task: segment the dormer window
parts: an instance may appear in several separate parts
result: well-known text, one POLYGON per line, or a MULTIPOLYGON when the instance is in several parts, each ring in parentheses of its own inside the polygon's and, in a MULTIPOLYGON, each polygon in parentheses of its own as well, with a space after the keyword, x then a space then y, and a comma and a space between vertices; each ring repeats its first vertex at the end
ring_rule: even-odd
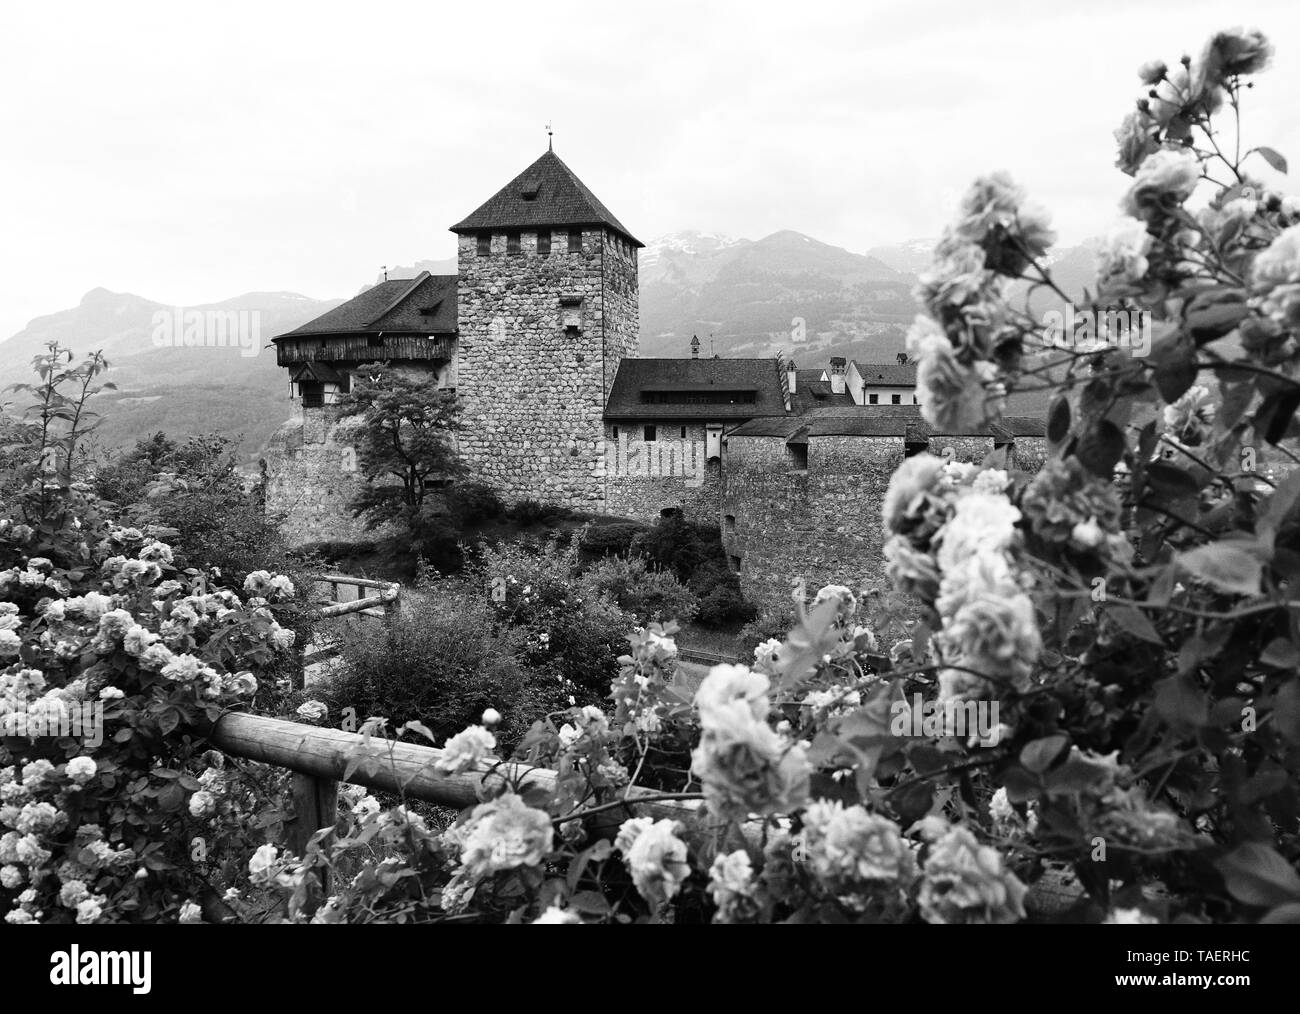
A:
POLYGON ((520 196, 522 200, 531 202, 536 200, 540 190, 541 182, 537 179, 531 179, 523 182, 520 188, 520 196))
POLYGON ((486 257, 490 256, 491 250, 491 233, 479 233, 477 237, 477 255, 480 257, 486 257))

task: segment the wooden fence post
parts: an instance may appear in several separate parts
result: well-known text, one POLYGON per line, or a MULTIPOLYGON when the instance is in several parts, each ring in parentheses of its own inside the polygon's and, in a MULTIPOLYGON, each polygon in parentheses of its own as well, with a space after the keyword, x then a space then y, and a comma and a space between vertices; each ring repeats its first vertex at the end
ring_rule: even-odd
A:
MULTIPOLYGON (((289 852, 301 858, 305 855, 309 839, 321 828, 334 826, 338 818, 338 782, 296 772, 292 775, 292 796, 295 815, 293 820, 286 823, 286 847, 289 852)), ((323 891, 328 895, 331 887, 328 871, 321 871, 323 891)))

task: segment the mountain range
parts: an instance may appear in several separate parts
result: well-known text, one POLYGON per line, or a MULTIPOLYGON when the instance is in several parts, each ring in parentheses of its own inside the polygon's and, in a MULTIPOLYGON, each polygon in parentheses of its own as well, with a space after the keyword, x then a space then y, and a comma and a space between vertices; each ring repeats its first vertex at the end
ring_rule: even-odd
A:
MULTIPOLYGON (((753 241, 697 232, 679 232, 653 241, 640 254, 641 357, 688 357, 692 336, 699 336, 702 356, 766 357, 782 351, 802 368, 824 366, 832 355, 891 363, 904 348, 905 332, 917 309, 912 293, 919 272, 928 266, 934 240, 917 240, 855 253, 790 230, 753 241)), ((289 292, 253 292, 219 303, 185 309, 205 313, 244 312, 245 332, 224 347, 185 347, 177 336, 184 322, 171 307, 135 295, 94 288, 76 307, 34 319, 23 331, 0 343, 0 388, 30 377, 30 361, 52 338, 79 354, 102 348, 118 390, 101 394, 96 407, 105 420, 95 436, 107 448, 121 447, 159 430, 173 437, 216 431, 237 438, 244 459, 252 462, 290 411, 289 386, 285 372, 277 367, 269 340, 310 320, 344 301, 315 299, 289 292)), ((1094 244, 1054 251, 1052 270, 1068 292, 1090 283, 1094 244)), ((388 269, 388 278, 414 277, 422 269, 437 274, 455 273, 455 261, 430 260, 388 269)))

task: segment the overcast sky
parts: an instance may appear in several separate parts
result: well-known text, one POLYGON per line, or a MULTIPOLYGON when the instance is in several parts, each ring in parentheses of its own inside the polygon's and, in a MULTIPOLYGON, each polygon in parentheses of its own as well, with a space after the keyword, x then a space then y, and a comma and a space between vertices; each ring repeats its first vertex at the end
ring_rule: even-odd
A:
POLYGON ((1113 167, 1111 131, 1131 106, 1140 62, 1197 50, 1211 30, 1243 23, 1268 31, 1278 50, 1274 68, 1260 77, 1245 117, 1246 138, 1300 158, 1300 4, 1295 0, 1166 3, 1101 0, 1069 5, 991 0, 953 2, 641 3, 329 3, 4 3, 0 13, 0 277, 0 337, 18 331, 30 317, 72 306, 97 285, 182 305, 222 300, 252 290, 289 290, 321 298, 350 296, 388 265, 453 255, 451 226, 545 150, 545 122, 554 121, 556 151, 642 241, 686 228, 752 238, 790 228, 852 250, 937 234, 965 183, 976 173, 1005 167, 1051 209, 1064 241, 1096 234, 1113 216, 1124 179, 1113 167))

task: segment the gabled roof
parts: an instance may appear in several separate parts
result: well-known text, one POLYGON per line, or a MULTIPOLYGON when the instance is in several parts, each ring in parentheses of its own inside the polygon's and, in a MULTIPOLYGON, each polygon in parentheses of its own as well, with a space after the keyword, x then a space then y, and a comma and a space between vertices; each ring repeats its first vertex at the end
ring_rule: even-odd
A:
POLYGON ((639 248, 643 246, 594 195, 553 151, 548 151, 466 218, 450 228, 455 233, 465 233, 494 229, 533 228, 543 226, 603 225, 613 229, 639 248))
POLYGON ((786 415, 775 359, 622 359, 613 382, 605 410, 606 419, 648 419, 691 418, 707 420, 741 419, 786 415), (662 396, 676 391, 688 395, 711 391, 753 391, 754 401, 731 404, 705 404, 685 398, 681 401, 663 400, 662 396), (641 392, 652 392, 660 396, 653 404, 643 401, 641 392))
POLYGON ((423 272, 414 279, 397 279, 378 283, 357 296, 296 329, 276 338, 354 334, 400 333, 442 335, 455 334, 457 330, 457 275, 433 275, 423 272))
POLYGON ((290 380, 294 382, 312 381, 337 384, 341 383, 341 378, 338 372, 327 363, 310 361, 291 368, 290 375, 290 380))
POLYGON ((895 386, 915 388, 917 368, 915 364, 900 365, 896 363, 886 364, 865 363, 854 359, 853 364, 867 386, 895 386))

